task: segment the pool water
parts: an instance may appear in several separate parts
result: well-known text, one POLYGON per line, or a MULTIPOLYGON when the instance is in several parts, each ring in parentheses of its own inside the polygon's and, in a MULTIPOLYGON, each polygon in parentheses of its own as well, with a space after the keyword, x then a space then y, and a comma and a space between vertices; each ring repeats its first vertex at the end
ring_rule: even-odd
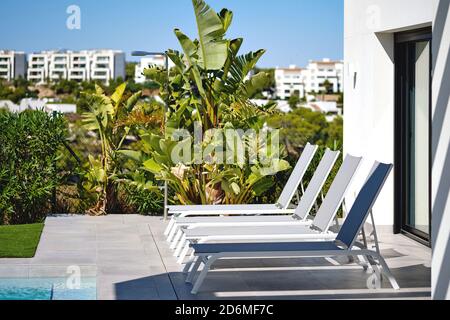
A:
POLYGON ((78 288, 74 288, 68 287, 66 283, 67 278, 39 278, 5 279, 0 279, 0 300, 96 300, 96 278, 83 278, 78 288))

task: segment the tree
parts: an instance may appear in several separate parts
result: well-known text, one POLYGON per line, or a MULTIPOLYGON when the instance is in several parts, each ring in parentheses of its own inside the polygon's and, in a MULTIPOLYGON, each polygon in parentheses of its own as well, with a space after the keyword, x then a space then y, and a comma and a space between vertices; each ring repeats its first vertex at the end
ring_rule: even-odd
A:
POLYGON ((10 84, 4 81, 0 81, 0 100, 10 100, 14 103, 20 103, 21 100, 25 98, 35 98, 38 96, 37 91, 29 89, 29 84, 27 80, 21 79, 15 79, 12 84, 10 84))
POLYGON ((101 215, 109 213, 114 213, 116 209, 117 193, 117 189, 114 181, 119 169, 118 163, 119 151, 122 147, 124 141, 134 123, 130 121, 130 116, 139 98, 141 93, 139 92, 126 99, 126 88, 127 84, 123 83, 117 87, 111 96, 107 96, 104 91, 100 86, 96 85, 96 92, 87 96, 91 111, 83 114, 84 129, 95 131, 99 135, 101 143, 101 153, 100 160, 89 154, 88 172, 85 177, 86 179, 83 185, 86 190, 96 195, 96 205, 88 211, 93 215, 101 215))
POLYGON ((291 109, 293 110, 297 108, 299 103, 301 101, 298 93, 292 93, 288 100, 288 103, 291 109))
MULTIPOLYGON (((155 174, 158 179, 167 182, 174 193, 177 201, 184 204, 229 203, 248 203, 255 197, 267 191, 274 182, 273 174, 288 169, 289 165, 286 161, 278 159, 276 154, 269 154, 270 170, 259 161, 249 166, 248 159, 242 163, 196 163, 192 157, 182 162, 173 159, 172 154, 175 148, 180 146, 179 141, 172 137, 172 133, 179 128, 194 132, 194 121, 200 123, 203 136, 210 129, 252 129, 258 131, 263 129, 267 117, 275 111, 275 104, 271 103, 260 107, 252 104, 249 98, 263 88, 268 86, 270 79, 266 72, 260 72, 249 79, 245 79, 266 50, 260 50, 239 56, 239 50, 243 42, 242 38, 227 40, 225 35, 232 21, 233 13, 225 8, 218 14, 202 0, 192 0, 197 24, 198 39, 192 40, 179 29, 173 30, 184 53, 168 49, 167 54, 175 66, 168 75, 166 70, 160 67, 154 66, 145 70, 144 75, 160 86, 160 95, 168 104, 166 132, 159 135, 144 133, 140 135, 146 151, 141 153, 142 167, 155 174)), ((205 155, 211 159, 216 159, 221 155, 212 151, 205 155)), ((200 146, 204 151, 210 141, 206 141, 200 146)), ((180 141, 190 148, 189 140, 180 141)), ((249 136, 244 142, 251 143, 249 136)))
POLYGON ((126 65, 126 81, 134 81, 135 75, 135 70, 137 63, 135 62, 127 62, 126 65))
POLYGON ((334 147, 335 145, 342 146, 342 118, 338 117, 331 124, 327 122, 325 115, 320 112, 316 112, 306 108, 299 108, 287 114, 280 113, 271 117, 268 121, 268 125, 273 128, 281 129, 280 138, 284 145, 288 146, 288 152, 292 158, 296 158, 307 142, 330 147, 334 147))
POLYGON ((80 92, 80 85, 77 81, 72 80, 61 79, 53 85, 52 88, 55 92, 57 95, 65 94, 78 96, 80 92))
POLYGON ((322 84, 321 86, 324 88, 324 92, 325 94, 332 93, 333 93, 333 85, 327 78, 322 84))

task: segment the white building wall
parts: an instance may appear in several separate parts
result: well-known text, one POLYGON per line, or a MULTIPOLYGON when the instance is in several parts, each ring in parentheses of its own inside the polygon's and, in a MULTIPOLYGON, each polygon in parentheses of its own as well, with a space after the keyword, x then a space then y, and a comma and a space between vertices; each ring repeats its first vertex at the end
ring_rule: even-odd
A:
POLYGON ((47 80, 56 81, 60 79, 66 79, 79 81, 98 80, 107 83, 112 79, 116 79, 120 77, 125 80, 125 55, 122 51, 108 50, 87 50, 83 51, 50 51, 35 53, 29 55, 27 79, 43 84, 47 80), (84 62, 79 60, 84 58, 84 62))
POLYGON ((25 78, 26 72, 26 62, 25 53, 21 52, 5 50, 0 50, 0 78, 10 81, 14 79, 18 79, 20 77, 25 78))
POLYGON ((302 69, 298 68, 294 65, 292 65, 288 68, 275 68, 276 93, 277 97, 282 100, 287 99, 296 92, 298 93, 300 98, 303 98, 305 95, 305 91, 302 76, 302 69))
MULTIPOLYGON (((362 172, 367 173, 373 160, 378 160, 393 163, 394 157, 394 33, 433 25, 433 65, 432 100, 433 120, 432 124, 433 140, 432 191, 432 233, 433 245, 432 282, 434 298, 450 298, 450 205, 449 201, 450 179, 450 118, 449 105, 450 83, 450 23, 449 0, 345 0, 344 55, 345 59, 344 72, 345 109, 344 122, 344 152, 364 156, 367 160, 362 172)), ((393 225, 393 212, 394 202, 393 175, 391 175, 384 188, 374 208, 376 224, 393 225)), ((365 178, 365 174, 360 174, 351 194, 355 194, 365 178)))
POLYGON ((333 93, 343 92, 343 61, 332 61, 326 58, 319 61, 310 61, 306 68, 302 70, 302 81, 304 84, 305 90, 307 93, 314 92, 319 92, 325 89, 322 85, 326 79, 333 85, 333 93))
POLYGON ((436 5, 433 12, 433 41, 432 46, 433 58, 432 105, 432 244, 433 248, 432 269, 432 283, 433 299, 450 299, 450 203, 449 199, 450 187, 450 8, 450 0, 440 0, 436 5))
POLYGON ((33 53, 28 56, 28 61, 27 80, 34 81, 38 83, 44 83, 49 77, 49 68, 51 52, 42 52, 38 53, 33 53))

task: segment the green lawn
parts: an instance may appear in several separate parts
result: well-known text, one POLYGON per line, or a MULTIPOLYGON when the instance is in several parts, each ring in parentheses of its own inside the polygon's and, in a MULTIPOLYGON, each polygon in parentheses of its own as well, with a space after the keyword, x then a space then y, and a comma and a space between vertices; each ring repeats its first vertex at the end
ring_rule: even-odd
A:
POLYGON ((4 226, 0 226, 0 258, 29 258, 33 257, 37 248, 44 225, 42 222, 38 224, 4 226))

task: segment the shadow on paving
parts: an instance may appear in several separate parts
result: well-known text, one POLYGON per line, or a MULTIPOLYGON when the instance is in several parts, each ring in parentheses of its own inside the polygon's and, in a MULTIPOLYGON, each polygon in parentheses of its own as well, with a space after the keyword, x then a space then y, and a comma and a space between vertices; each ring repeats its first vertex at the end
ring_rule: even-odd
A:
POLYGON ((185 276, 180 272, 174 272, 136 279, 115 284, 116 299, 122 300, 139 299, 157 300, 161 298, 152 290, 157 282, 165 282, 166 288, 159 287, 156 291, 166 290, 165 296, 169 299, 190 300, 243 299, 280 299, 284 300, 301 299, 410 299, 430 299, 430 268, 420 265, 392 269, 392 271, 402 289, 398 291, 393 290, 386 279, 384 279, 379 290, 367 288, 367 280, 371 274, 365 272, 361 269, 338 267, 334 269, 316 270, 277 270, 247 271, 243 270, 231 271, 210 271, 200 291, 196 296, 191 294, 192 285, 185 283, 185 276), (176 293, 172 296, 168 295, 169 290, 176 293))

